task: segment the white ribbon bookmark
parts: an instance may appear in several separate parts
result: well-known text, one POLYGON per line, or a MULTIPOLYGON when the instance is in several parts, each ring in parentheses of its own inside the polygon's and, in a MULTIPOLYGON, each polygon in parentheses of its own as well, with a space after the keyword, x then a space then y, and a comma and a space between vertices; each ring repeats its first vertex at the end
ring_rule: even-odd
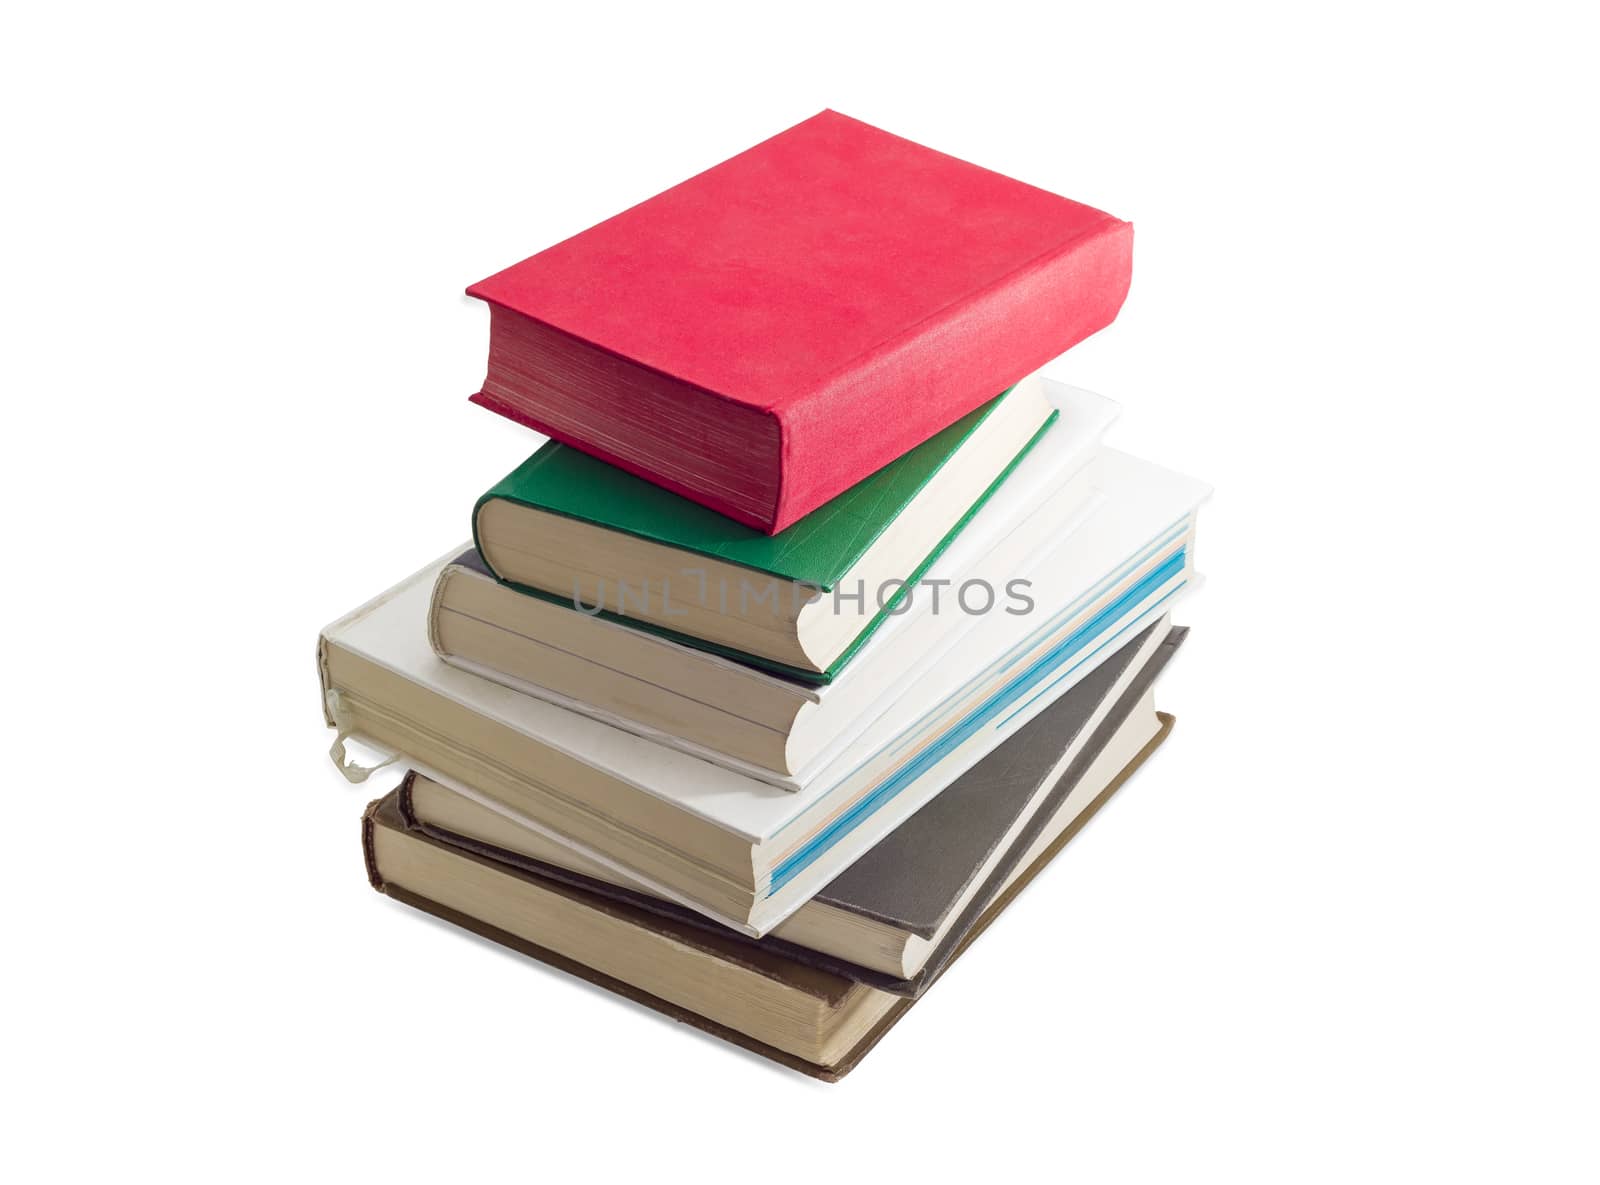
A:
POLYGON ((353 730, 344 711, 341 697, 338 689, 328 688, 325 697, 328 713, 336 729, 336 736, 328 753, 339 772, 352 784, 362 784, 374 773, 398 760, 400 754, 395 754, 375 765, 363 766, 349 759, 345 742, 352 736, 353 730))

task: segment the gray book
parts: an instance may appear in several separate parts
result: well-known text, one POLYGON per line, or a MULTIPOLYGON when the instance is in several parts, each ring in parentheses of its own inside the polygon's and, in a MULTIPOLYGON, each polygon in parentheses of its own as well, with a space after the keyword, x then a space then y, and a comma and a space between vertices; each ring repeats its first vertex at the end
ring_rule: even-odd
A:
MULTIPOLYGON (((1063 696, 876 845, 817 894, 819 902, 936 942, 915 975, 901 979, 771 935, 761 939, 749 938, 671 902, 421 822, 412 809, 409 776, 401 789, 398 806, 405 824, 451 846, 790 958, 868 986, 914 998, 933 982, 1035 849, 1075 788, 1137 706, 1189 632, 1173 627, 1152 651, 1147 646, 1162 622, 1137 635, 1063 696), (1119 686, 1123 689, 1107 711, 1100 710, 1119 686), (1076 748, 1076 755, 1062 770, 1063 757, 1076 748), (1143 653, 1143 667, 1131 672, 1143 653)), ((1115 783, 1078 814, 1071 827, 1050 846, 1052 852, 1073 835, 1114 788, 1115 783)))

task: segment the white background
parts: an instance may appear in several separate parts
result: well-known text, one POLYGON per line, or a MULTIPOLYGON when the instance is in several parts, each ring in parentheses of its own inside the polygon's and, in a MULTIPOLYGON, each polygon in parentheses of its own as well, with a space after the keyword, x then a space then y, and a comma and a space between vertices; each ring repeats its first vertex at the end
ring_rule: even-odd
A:
POLYGON ((0 34, 6 569, 4 1144, 14 1180, 151 1172, 170 1180, 323 1172, 397 1179, 774 1178, 1050 1173, 1086 1180, 1594 1180, 1597 1156, 1597 829, 1593 596, 1597 326, 1592 37, 1574 5, 971 5, 885 9, 860 3, 601 12, 593 5, 19 5, 0 34), (482 374, 488 319, 464 286, 827 106, 1113 212, 1138 225, 1134 288, 1119 320, 1051 370, 1124 403, 1114 443, 1215 483, 1198 554, 1211 584, 1182 616, 1195 631, 1159 696, 1180 724, 1162 753, 845 1084, 821 1087, 425 919, 369 891, 358 863, 357 818, 366 799, 328 766, 312 665, 317 628, 465 537, 471 499, 533 448, 531 435, 465 402, 482 374))

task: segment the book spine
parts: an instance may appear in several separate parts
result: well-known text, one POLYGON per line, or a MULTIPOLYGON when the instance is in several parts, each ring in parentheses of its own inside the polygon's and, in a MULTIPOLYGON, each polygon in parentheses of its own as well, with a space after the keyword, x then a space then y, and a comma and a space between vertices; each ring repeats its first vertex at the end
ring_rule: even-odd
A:
POLYGON ((377 863, 374 831, 376 815, 384 799, 378 799, 370 802, 363 813, 361 820, 361 837, 364 866, 370 886, 380 892, 385 892, 385 885, 377 863))
POLYGON ((858 359, 819 388, 777 409, 781 432, 781 481, 772 531, 784 528, 1033 372, 1059 354, 1113 321, 1130 287, 1133 225, 1110 218, 1095 230, 1043 254, 993 284, 917 324, 907 332, 858 359))

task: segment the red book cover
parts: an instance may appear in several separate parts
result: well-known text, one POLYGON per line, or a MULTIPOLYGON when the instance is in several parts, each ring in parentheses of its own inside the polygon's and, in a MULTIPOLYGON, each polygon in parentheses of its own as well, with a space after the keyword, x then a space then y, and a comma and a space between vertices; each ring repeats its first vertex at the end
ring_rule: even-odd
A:
POLYGON ((492 308, 488 374, 476 402, 752 526, 775 534, 1018 381, 1115 318, 1129 287, 1133 227, 1108 214, 942 154, 828 110, 658 195, 469 288, 492 308))

